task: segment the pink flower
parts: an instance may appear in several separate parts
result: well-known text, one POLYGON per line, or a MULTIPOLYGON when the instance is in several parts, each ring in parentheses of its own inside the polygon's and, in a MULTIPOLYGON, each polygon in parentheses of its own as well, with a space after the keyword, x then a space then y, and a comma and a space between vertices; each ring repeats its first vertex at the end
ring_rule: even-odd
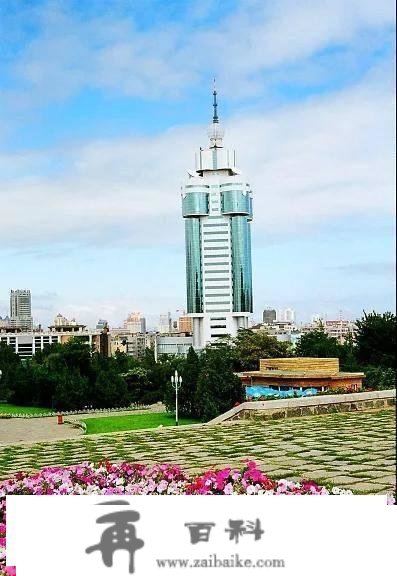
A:
POLYGON ((168 488, 168 484, 167 481, 163 480, 161 480, 157 487, 157 492, 161 494, 162 493, 168 488))
POLYGON ((229 495, 233 494, 233 484, 229 482, 230 483, 226 484, 223 490, 223 492, 225 495, 229 495))

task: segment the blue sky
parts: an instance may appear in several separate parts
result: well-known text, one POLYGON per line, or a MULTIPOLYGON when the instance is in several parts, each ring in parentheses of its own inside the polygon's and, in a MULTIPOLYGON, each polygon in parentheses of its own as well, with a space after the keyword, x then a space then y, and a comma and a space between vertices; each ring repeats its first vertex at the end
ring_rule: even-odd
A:
POLYGON ((0 5, 0 216, 0 316, 7 314, 9 289, 30 287, 36 321, 46 326, 58 312, 93 325, 98 317, 105 317, 116 327, 132 309, 144 312, 153 326, 159 314, 185 308, 185 286, 183 222, 180 216, 180 186, 199 146, 206 145, 212 78, 216 75, 227 145, 236 149, 240 165, 254 189, 253 256, 255 317, 266 305, 297 308, 298 318, 305 321, 313 313, 356 317, 365 309, 388 310, 394 307, 394 126, 393 91, 395 13, 387 0, 229 0, 173 1, 147 0, 40 1, 4 0, 0 5))

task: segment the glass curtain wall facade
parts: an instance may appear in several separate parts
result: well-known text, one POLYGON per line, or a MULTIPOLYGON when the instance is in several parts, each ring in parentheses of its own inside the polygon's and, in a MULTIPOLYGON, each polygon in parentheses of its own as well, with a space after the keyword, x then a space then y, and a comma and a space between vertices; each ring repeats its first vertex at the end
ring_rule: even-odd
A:
POLYGON ((185 222, 186 254, 186 274, 187 296, 187 309, 188 313, 203 313, 203 307, 202 269, 201 260, 201 226, 199 218, 187 218, 185 222))
POLYGON ((233 310, 237 312, 248 312, 252 313, 253 309, 252 294, 251 246, 251 241, 250 226, 246 216, 233 216, 231 219, 231 240, 233 287, 233 310))

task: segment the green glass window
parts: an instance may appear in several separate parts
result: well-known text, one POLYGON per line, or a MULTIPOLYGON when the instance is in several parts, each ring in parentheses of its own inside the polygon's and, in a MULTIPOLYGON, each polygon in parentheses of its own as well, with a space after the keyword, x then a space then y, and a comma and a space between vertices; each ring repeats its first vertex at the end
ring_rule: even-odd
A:
POLYGON ((201 240, 201 227, 199 218, 187 218, 185 222, 186 254, 186 271, 187 293, 187 309, 188 313, 200 313, 203 311, 202 290, 201 252, 200 248, 201 240))
POLYGON ((204 216, 208 214, 209 210, 209 194, 205 192, 188 192, 182 199, 182 209, 183 217, 200 216, 204 216))
POLYGON ((244 194, 242 190, 229 190, 221 193, 222 201, 222 214, 233 214, 250 215, 250 197, 248 193, 244 194))
POLYGON ((250 225, 246 216, 233 216, 231 220, 232 276, 233 274, 233 311, 238 312, 253 312, 252 291, 251 245, 250 225))

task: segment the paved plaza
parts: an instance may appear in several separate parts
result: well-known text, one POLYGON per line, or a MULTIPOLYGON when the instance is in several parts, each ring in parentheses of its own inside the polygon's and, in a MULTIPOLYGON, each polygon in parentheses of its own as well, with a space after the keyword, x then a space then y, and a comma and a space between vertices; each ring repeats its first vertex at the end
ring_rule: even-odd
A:
MULTIPOLYGON (((84 434, 82 429, 71 425, 67 423, 63 425, 58 425, 57 420, 57 416, 48 416, 44 417, 0 419, 0 446, 4 444, 41 442, 51 440, 75 438, 84 434)), ((122 410, 109 412, 107 411, 68 415, 64 417, 67 422, 71 422, 91 418, 128 415, 132 416, 149 412, 154 413, 162 412, 166 409, 162 403, 157 403, 141 410, 122 410)))
POLYGON ((50 416, 41 418, 22 418, 0 419, 0 446, 12 443, 29 443, 50 440, 74 438, 83 434, 82 430, 68 425, 58 425, 56 416, 50 416))
POLYGON ((95 461, 106 459, 113 461, 123 460, 148 463, 163 462, 178 463, 189 471, 198 471, 214 466, 241 465, 246 457, 254 459, 266 473, 273 478, 310 479, 352 489, 358 493, 383 493, 390 489, 395 481, 395 415, 393 409, 378 411, 341 413, 268 421, 238 421, 220 425, 196 425, 177 428, 163 428, 87 436, 47 442, 4 444, 0 446, 0 477, 5 478, 20 470, 31 470, 57 464, 68 465, 86 460, 95 461))

